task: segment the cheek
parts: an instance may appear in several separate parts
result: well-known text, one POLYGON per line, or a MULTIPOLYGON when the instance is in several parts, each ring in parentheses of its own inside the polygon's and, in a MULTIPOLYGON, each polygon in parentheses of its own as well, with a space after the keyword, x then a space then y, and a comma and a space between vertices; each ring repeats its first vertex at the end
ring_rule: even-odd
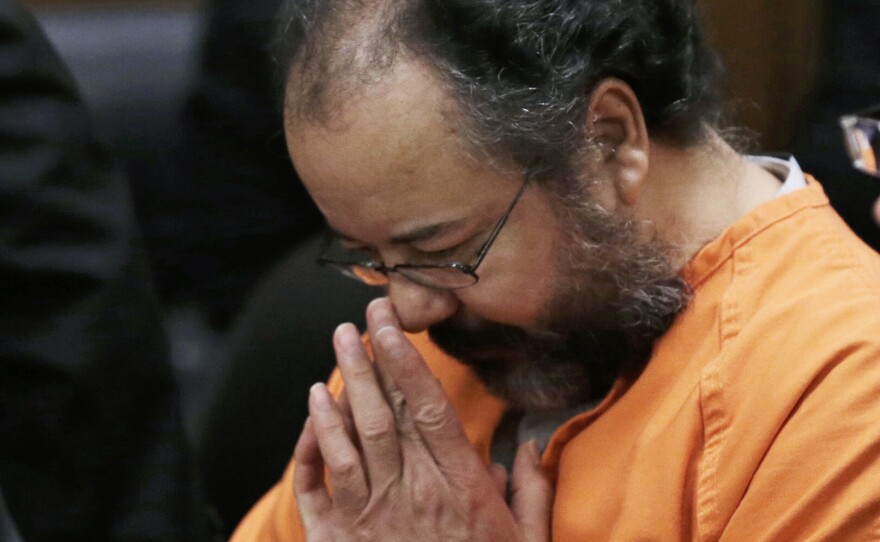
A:
POLYGON ((522 327, 533 327, 545 317, 547 308, 556 293, 559 268, 560 230, 554 216, 545 213, 546 207, 535 205, 531 213, 524 213, 514 224, 518 227, 510 229, 507 236, 498 239, 498 246, 494 246, 484 262, 478 271, 481 281, 472 288, 462 290, 457 294, 466 313, 489 321, 522 327))
POLYGON ((468 297, 462 296, 461 299, 464 310, 477 317, 498 323, 527 328, 536 326, 544 317, 548 305, 553 298, 553 278, 536 270, 533 274, 521 269, 514 277, 513 273, 492 281, 487 280, 481 288, 468 293, 468 297))

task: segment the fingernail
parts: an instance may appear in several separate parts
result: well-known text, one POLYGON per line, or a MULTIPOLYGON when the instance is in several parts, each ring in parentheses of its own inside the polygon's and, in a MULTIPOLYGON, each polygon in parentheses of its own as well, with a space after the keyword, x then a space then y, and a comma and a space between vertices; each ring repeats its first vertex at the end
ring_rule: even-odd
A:
POLYGON ((359 346, 360 342, 360 333, 355 325, 351 323, 343 323, 337 327, 334 333, 334 339, 338 346, 348 349, 354 347, 359 346))
POLYGON ((540 466, 541 460, 541 456, 537 440, 533 439, 528 441, 526 445, 529 453, 531 456, 532 461, 536 466, 540 466))
POLYGON ((368 304, 367 308, 367 312, 371 313, 382 308, 388 301, 388 297, 380 297, 375 299, 374 299, 368 304))
POLYGON ((372 301, 368 307, 368 319, 377 320, 383 322, 388 322, 384 325, 392 325, 396 327, 398 326, 398 320, 393 306, 389 298, 385 297, 381 297, 372 301))
POLYGON ((310 388, 310 396, 312 404, 315 410, 319 412, 326 412, 331 410, 331 398, 325 384, 321 383, 317 383, 310 388))

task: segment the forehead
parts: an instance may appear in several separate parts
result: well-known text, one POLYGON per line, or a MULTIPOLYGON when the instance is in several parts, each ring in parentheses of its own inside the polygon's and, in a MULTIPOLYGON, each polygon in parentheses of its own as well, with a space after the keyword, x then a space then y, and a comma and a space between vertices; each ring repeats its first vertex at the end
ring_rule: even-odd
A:
MULTIPOLYGON (((391 230, 459 219, 484 207, 494 193, 508 194, 512 189, 507 186, 519 181, 519 175, 478 159, 467 151, 456 129, 456 107, 444 88, 427 68, 411 62, 400 62, 378 81, 365 85, 341 105, 325 123, 317 123, 287 116, 285 123, 289 152, 306 187, 331 224, 345 234, 374 235, 396 233, 391 230)), ((288 93, 288 101, 297 99, 288 93)))

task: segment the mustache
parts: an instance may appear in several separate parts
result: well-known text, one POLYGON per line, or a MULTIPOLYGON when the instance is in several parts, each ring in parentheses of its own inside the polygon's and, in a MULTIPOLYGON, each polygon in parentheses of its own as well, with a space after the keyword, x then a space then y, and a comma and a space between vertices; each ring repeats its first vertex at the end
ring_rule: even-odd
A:
POLYGON ((560 334, 549 331, 527 331, 523 328, 492 322, 485 322, 476 327, 463 325, 450 319, 429 327, 429 335, 436 344, 454 356, 458 354, 467 358, 464 362, 479 361, 489 362, 498 357, 505 358, 516 352, 526 355, 557 348, 563 340, 560 334))
POLYGON ((471 360, 489 361, 495 358, 495 352, 508 356, 512 353, 519 353, 530 358, 534 363, 559 354, 588 352, 592 350, 607 352, 631 346, 631 334, 622 329, 579 329, 562 332, 547 330, 528 329, 492 322, 485 322, 476 327, 462 325, 454 320, 450 319, 429 327, 429 335, 435 343, 452 355, 456 353, 464 354, 471 360))

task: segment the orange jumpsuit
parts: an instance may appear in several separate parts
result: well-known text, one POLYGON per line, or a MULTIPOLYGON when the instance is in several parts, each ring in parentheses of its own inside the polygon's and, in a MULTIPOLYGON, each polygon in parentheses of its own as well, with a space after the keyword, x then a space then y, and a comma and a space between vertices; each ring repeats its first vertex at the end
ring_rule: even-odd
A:
MULTIPOLYGON (((694 291, 693 301, 658 342, 644 372, 633 382, 619 381, 600 406, 565 423, 554 435, 542 461, 556 485, 551 532, 553 542, 717 540, 743 541, 880 540, 880 256, 859 241, 831 208, 819 184, 810 178, 808 187, 772 200, 750 212, 700 251, 682 272, 694 291)), ((488 394, 467 369, 442 354, 421 335, 411 337, 444 385, 478 451, 487 461, 492 435, 505 406, 488 394)), ((280 481, 251 511, 232 537, 233 542, 303 541, 293 491, 291 464, 280 481)), ((338 392, 342 383, 334 375, 330 388, 338 392)))

